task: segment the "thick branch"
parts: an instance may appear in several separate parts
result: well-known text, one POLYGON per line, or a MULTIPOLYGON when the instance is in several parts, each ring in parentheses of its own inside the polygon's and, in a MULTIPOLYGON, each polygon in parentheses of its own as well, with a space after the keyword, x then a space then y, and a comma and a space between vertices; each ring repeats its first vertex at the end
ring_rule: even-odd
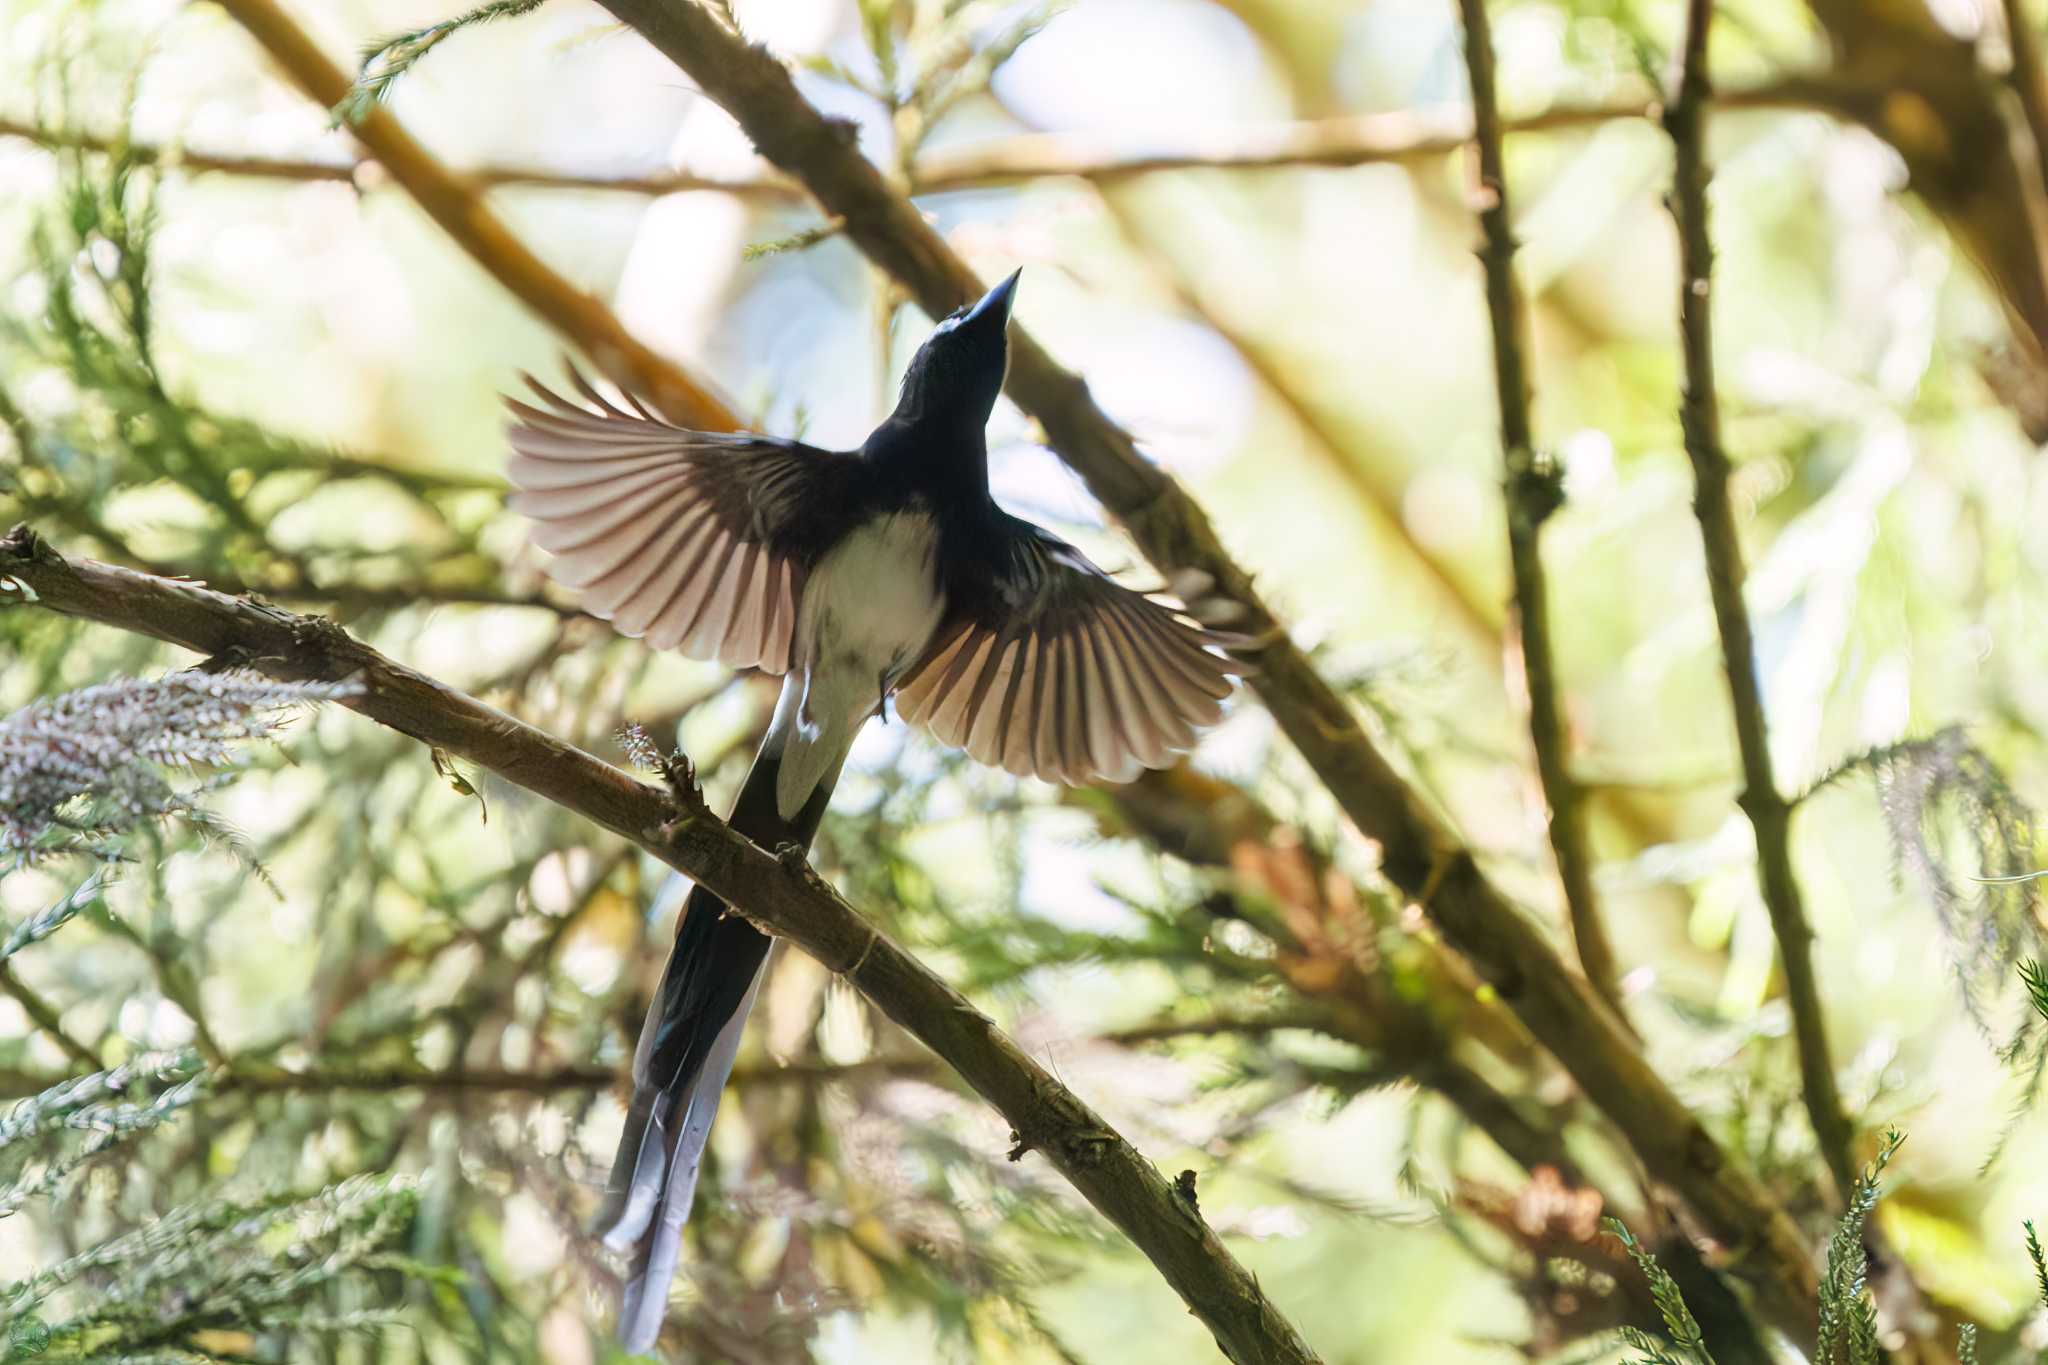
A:
MULTIPOLYGON (((457 244, 542 319, 569 338, 610 378, 645 398, 674 420, 704 429, 731 430, 739 423, 709 390, 632 336, 600 299, 572 285, 537 256, 492 211, 471 184, 446 170, 384 107, 372 106, 351 129, 391 175, 457 244)), ((301 88, 324 107, 333 108, 350 92, 352 81, 273 0, 220 0, 221 6, 258 41, 301 88)))
POLYGON ((1712 0, 1688 0, 1688 22, 1678 91, 1665 119, 1676 152, 1672 204, 1680 245, 1680 321, 1685 371, 1681 416, 1686 447, 1696 478, 1695 510, 1701 528, 1709 587, 1731 696, 1744 782, 1740 803, 1753 825, 1762 893, 1779 945, 1796 1038, 1805 1102, 1819 1146, 1843 1198, 1853 1185, 1852 1130, 1839 1097, 1812 958, 1812 932, 1792 868, 1789 837, 1790 807, 1777 788, 1769 746, 1752 626, 1743 594, 1744 568, 1729 489, 1729 463, 1721 441, 1712 348, 1711 264, 1702 127, 1707 91, 1706 52, 1712 0))
POLYGON ((1023 1145, 1044 1153, 1086 1199, 1137 1244, 1237 1362, 1311 1362, 1317 1358, 1201 1218, 1144 1157, 949 985, 878 931, 808 868, 765 853, 722 822, 576 748, 383 657, 329 621, 92 561, 65 561, 24 526, 0 540, 0 584, 12 579, 17 595, 49 610, 130 630, 283 679, 354 679, 363 692, 342 703, 378 722, 489 770, 636 843, 840 973, 890 1017, 948 1062, 970 1086, 1010 1121, 1023 1145))
MULTIPOLYGON (((1053 445, 1162 572, 1196 569, 1212 575, 1218 591, 1246 605, 1245 631, 1273 642, 1261 652, 1257 688, 1281 727, 1362 832, 1380 844, 1388 878, 1416 899, 1631 1142, 1652 1176, 1678 1190, 1717 1238, 1745 1250, 1744 1264, 1768 1317, 1796 1340, 1812 1340, 1816 1308, 1814 1271, 1796 1228, 1753 1176, 1737 1167, 1647 1062, 1622 1022, 1560 958, 1540 931, 1490 883, 1434 810, 1403 781, 1363 732, 1351 707, 1292 643, 1192 498, 1136 451, 1132 438, 1100 411, 1080 378, 1062 369, 1021 329, 1014 329, 1008 391, 1046 430, 1053 445)), ((603 0, 607 7, 675 62, 734 117, 769 161, 800 180, 859 248, 897 280, 929 315, 940 317, 978 294, 982 285, 927 221, 860 153, 848 125, 824 118, 806 102, 777 58, 746 42, 692 0, 603 0)))
POLYGON ((1598 912, 1580 794, 1569 775, 1551 633, 1547 576, 1540 546, 1541 528, 1562 500, 1561 475, 1536 454, 1531 416, 1527 318, 1512 266, 1516 248, 1504 162, 1504 138, 1496 98, 1492 37, 1483 0, 1458 0, 1465 36, 1480 178, 1478 211, 1504 454, 1509 550, 1522 662, 1530 706, 1529 722, 1539 779, 1548 809, 1548 829, 1580 962, 1593 989, 1623 1018, 1617 968, 1611 944, 1598 912))

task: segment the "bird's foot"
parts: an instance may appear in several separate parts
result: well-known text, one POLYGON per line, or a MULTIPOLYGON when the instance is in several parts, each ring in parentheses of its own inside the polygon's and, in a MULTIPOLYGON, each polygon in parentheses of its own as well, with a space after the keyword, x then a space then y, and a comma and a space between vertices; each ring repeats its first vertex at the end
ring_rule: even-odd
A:
POLYGON ((629 723, 619 732, 620 744, 636 763, 659 774, 677 809, 676 824, 687 824, 693 819, 710 814, 693 761, 680 749, 666 754, 638 723, 629 723))
POLYGON ((774 855, 786 873, 799 880, 812 889, 831 895, 832 889, 809 861, 807 849, 803 845, 793 842, 784 842, 775 848, 774 855))

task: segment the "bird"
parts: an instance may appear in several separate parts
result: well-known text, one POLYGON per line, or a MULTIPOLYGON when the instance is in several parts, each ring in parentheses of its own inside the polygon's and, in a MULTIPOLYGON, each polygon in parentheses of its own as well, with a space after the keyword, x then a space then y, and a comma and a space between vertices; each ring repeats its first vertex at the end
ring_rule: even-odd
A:
MULTIPOLYGON (((510 508, 528 519, 552 580, 578 594, 581 608, 651 647, 783 677, 776 709, 730 814, 731 826, 768 851, 807 853, 856 734, 894 698, 898 717, 988 765, 1066 785, 1127 781, 1188 751, 1250 668, 1229 652, 1243 640, 1203 626, 1189 606, 1124 586, 1059 537, 1002 509, 991 494, 986 429, 1008 370, 1008 324, 1021 270, 937 324, 909 362, 894 409, 855 451, 829 450, 763 434, 694 432, 663 419, 628 392, 613 402, 571 367, 578 403, 529 378, 535 403, 508 398, 510 508)), ((704 1148, 764 971, 771 940, 700 885, 691 889, 632 1060, 633 1095, 595 1230, 609 1250, 628 1256, 617 1335, 627 1351, 651 1350, 663 1323, 704 1148)))

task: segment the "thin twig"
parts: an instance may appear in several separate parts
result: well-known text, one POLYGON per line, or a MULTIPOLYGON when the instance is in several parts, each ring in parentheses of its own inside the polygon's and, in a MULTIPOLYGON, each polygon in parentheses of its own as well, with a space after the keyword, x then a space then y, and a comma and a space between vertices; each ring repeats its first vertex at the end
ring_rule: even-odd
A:
POLYGON ((1752 627, 1744 597, 1744 568, 1729 487, 1730 465, 1721 439, 1712 347, 1711 300, 1712 250, 1708 227, 1703 131, 1708 85, 1706 54, 1713 0, 1690 0, 1678 90, 1665 118, 1675 150, 1674 188, 1670 201, 1680 244, 1680 323, 1685 374, 1681 411, 1684 442, 1696 476, 1695 510, 1701 529, 1709 587, 1730 694, 1745 786, 1738 800, 1754 828, 1761 891, 1779 946, 1798 1051, 1805 1102, 1818 1145, 1842 1198, 1854 1184, 1853 1132, 1838 1091, 1812 959, 1812 933, 1790 858, 1790 807, 1777 788, 1770 751, 1752 627))
MULTIPOLYGON (((348 184, 367 192, 385 179, 382 165, 374 154, 343 157, 268 157, 116 137, 0 117, 0 135, 35 143, 46 148, 122 154, 134 160, 187 174, 210 173, 293 182, 348 184)), ((710 177, 665 170, 626 171, 611 173, 487 163, 455 171, 461 180, 482 188, 530 187, 554 190, 614 192, 647 197, 702 190, 793 200, 803 197, 800 189, 780 179, 710 177)))
MULTIPOLYGON (((1295 646, 1197 504, 1098 407, 1081 378, 1060 368, 1021 327, 1013 327, 1008 393, 1045 428, 1051 444, 1164 575, 1191 569, 1209 574, 1217 592, 1247 609, 1237 628, 1262 642, 1256 686, 1280 727, 1360 830, 1379 844, 1387 878, 1412 896, 1623 1133, 1655 1178, 1678 1190, 1714 1236, 1752 1250, 1741 1262, 1766 1317, 1795 1341, 1812 1341, 1817 1307, 1815 1271, 1796 1226, 1752 1174, 1733 1161, 1656 1072, 1615 1014, 1557 954, 1542 932, 1487 879, 1432 806, 1405 782, 1367 736, 1351 706, 1295 646)), ((824 211, 845 220, 847 238, 900 283, 929 316, 942 316, 980 293, 981 280, 947 245, 929 220, 863 157, 849 125, 823 117, 801 96, 784 64, 734 34, 692 0, 602 0, 606 7, 672 60, 733 117, 767 158, 806 185, 824 211)))
MULTIPOLYGON (((390 174, 456 243, 537 315, 573 341, 604 374, 643 397, 674 420, 709 430, 733 430, 739 425, 729 409, 709 389, 631 335, 600 299, 568 282, 531 251, 487 205, 472 184, 450 173, 382 106, 365 109, 350 128, 390 174)), ((348 96, 354 84, 350 76, 326 56, 275 0, 221 0, 223 8, 252 35, 312 98, 330 110, 348 96)))
POLYGON ((1203 1220, 1189 1209, 1156 1167, 945 981, 885 936, 807 867, 795 871, 712 816, 680 807, 671 793, 640 782, 614 766, 384 657, 326 620, 87 560, 66 561, 23 526, 0 539, 0 582, 16 584, 15 601, 150 636, 213 656, 232 656, 275 678, 353 680, 362 691, 340 703, 386 726, 484 768, 623 837, 697 881, 770 932, 783 935, 838 972, 861 963, 849 979, 877 1008, 937 1053, 1151 1260, 1234 1362, 1314 1362, 1313 1352, 1203 1220))
MULTIPOLYGON (((586 1066, 562 1066, 546 1069, 470 1068, 455 1069, 318 1067, 305 1069, 257 1068, 232 1061, 209 1074, 205 1089, 213 1096, 252 1094, 344 1094, 410 1091, 547 1095, 563 1092, 607 1090, 622 1082, 621 1074, 611 1069, 586 1066)), ((944 1069, 942 1060, 928 1053, 871 1057, 856 1062, 797 1061, 739 1065, 732 1073, 732 1084, 744 1087, 927 1076, 944 1069)), ((1082 1040, 1090 1045, 1135 1046, 1181 1039, 1226 1036, 1255 1037, 1282 1030, 1321 1028, 1320 1017, 1304 1014, 1297 1016, 1218 1017, 1185 1021, 1167 1021, 1118 1030, 1082 1040)), ((24 1098, 77 1079, 75 1074, 0 1068, 0 1099, 24 1098)))
POLYGON ((1582 800, 1568 768, 1551 631, 1549 593, 1540 542, 1543 525, 1563 501, 1561 472, 1536 451, 1531 412, 1527 322, 1523 299, 1514 279, 1515 241, 1504 161, 1504 141, 1497 101, 1492 38, 1483 0, 1459 0, 1473 105, 1479 175, 1478 215, 1483 241, 1479 254, 1484 270, 1504 456, 1508 540, 1521 658, 1530 707, 1529 722, 1540 785, 1548 810, 1547 825, 1580 963, 1593 988, 1625 1022, 1614 952, 1598 910, 1582 800))
POLYGON ((66 1055, 90 1070, 98 1070, 102 1064, 93 1052, 73 1037, 62 1025, 59 1012, 14 973, 10 963, 0 960, 0 990, 14 999, 31 1021, 52 1038, 66 1055))
MULTIPOLYGON (((1428 160, 1458 151, 1472 140, 1470 120, 1463 108, 1411 110, 1185 132, 1177 146, 1152 135, 1135 141, 1072 132, 1011 134, 920 152, 906 171, 917 194, 944 193, 1060 176, 1109 181, 1185 169, 1257 170, 1307 166, 1331 168, 1428 160)), ((340 182, 368 190, 379 181, 376 156, 275 158, 125 139, 0 117, 0 134, 55 148, 113 152, 181 171, 308 182, 340 182)), ((482 188, 517 187, 659 196, 696 190, 790 201, 805 198, 803 188, 779 174, 725 177, 654 168, 610 172, 485 162, 458 170, 460 180, 482 188)), ((1504 122, 1508 135, 1567 132, 1612 122, 1656 120, 1662 109, 1654 99, 1633 99, 1597 105, 1563 107, 1504 122)), ((1803 78, 1722 94, 1719 104, 1744 109, 1825 109, 1849 93, 1803 78)))
MULTIPOLYGON (((610 1089, 620 1078, 611 1070, 587 1067, 566 1067, 549 1070, 476 1069, 427 1071, 417 1069, 357 1070, 322 1068, 305 1071, 227 1067, 215 1069, 204 1082, 209 1095, 383 1093, 407 1090, 445 1092, 519 1094, 541 1096, 567 1091, 610 1089)), ((78 1079, 74 1074, 9 1069, 0 1071, 0 1099, 24 1098, 78 1079)), ((98 1061, 89 1063, 97 1071, 98 1061)))

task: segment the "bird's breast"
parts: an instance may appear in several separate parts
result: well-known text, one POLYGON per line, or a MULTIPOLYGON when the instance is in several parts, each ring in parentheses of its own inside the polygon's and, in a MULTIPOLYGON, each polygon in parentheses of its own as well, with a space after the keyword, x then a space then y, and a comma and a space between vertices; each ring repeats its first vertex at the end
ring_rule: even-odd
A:
POLYGON ((808 576, 799 623, 799 646, 813 667, 860 669, 870 676, 898 673, 925 650, 946 607, 937 572, 939 537, 937 525, 928 510, 916 504, 868 516, 824 555, 808 576))

